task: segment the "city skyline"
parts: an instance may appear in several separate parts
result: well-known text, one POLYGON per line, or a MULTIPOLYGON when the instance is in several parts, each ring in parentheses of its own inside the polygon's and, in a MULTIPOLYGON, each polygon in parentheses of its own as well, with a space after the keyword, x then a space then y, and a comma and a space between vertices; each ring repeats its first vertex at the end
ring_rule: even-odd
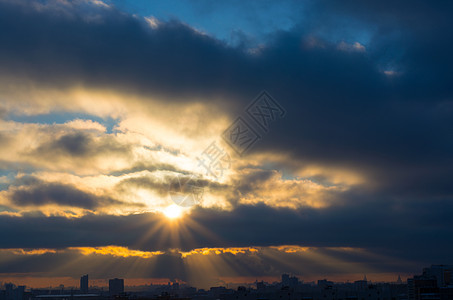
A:
POLYGON ((295 276, 288 274, 282 274, 279 280, 271 283, 255 280, 254 284, 219 285, 205 289, 195 288, 183 283, 174 281, 159 285, 125 286, 123 278, 109 278, 108 289, 92 286, 88 288, 88 274, 83 275, 80 279, 80 288, 66 287, 62 285, 54 289, 45 288, 41 289, 28 288, 24 286, 16 286, 10 283, 5 283, 0 291, 0 298, 5 300, 16 299, 39 299, 43 298, 62 299, 118 299, 165 299, 249 299, 253 300, 262 299, 306 299, 316 300, 320 299, 329 300, 333 299, 392 300, 451 300, 453 296, 453 265, 430 265, 432 266, 423 268, 422 273, 415 275, 403 282, 400 276, 393 282, 371 282, 365 274, 363 279, 350 282, 335 282, 325 279, 319 279, 315 282, 306 282, 295 276))
MULTIPOLYGON (((357 274, 353 277, 337 276, 313 278, 309 277, 304 277, 292 274, 287 275, 298 278, 301 282, 310 283, 315 283, 319 280, 327 280, 336 283, 351 283, 355 281, 362 280, 365 276, 370 283, 396 283, 399 278, 405 279, 407 277, 399 274, 394 278, 391 277, 395 274, 388 274, 376 276, 366 274, 357 274), (390 278, 389 281, 385 279, 390 278)), ((62 285, 66 289, 80 289, 80 282, 81 278, 77 278, 63 277, 64 282, 57 278, 38 278, 38 285, 32 285, 29 281, 16 278, 11 281, 0 279, 0 283, 4 284, 11 283, 17 286, 24 286, 37 289, 44 288, 61 289, 62 285)), ((238 286, 242 285, 251 286, 256 285, 256 282, 264 282, 270 284, 274 284, 281 281, 281 276, 273 277, 245 277, 221 278, 216 286, 238 286)), ((185 284, 189 284, 176 278, 124 278, 124 287, 133 287, 151 285, 171 285, 174 283, 185 284)), ((109 279, 89 279, 89 288, 109 288, 109 279)), ((200 289, 212 287, 210 286, 193 286, 200 289)), ((408 279, 416 274, 406 274, 408 279)))

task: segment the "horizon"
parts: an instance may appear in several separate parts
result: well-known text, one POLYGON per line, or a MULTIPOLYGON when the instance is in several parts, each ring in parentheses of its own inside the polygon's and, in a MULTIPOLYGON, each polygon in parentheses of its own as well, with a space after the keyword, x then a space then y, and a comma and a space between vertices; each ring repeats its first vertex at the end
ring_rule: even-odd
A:
MULTIPOLYGON (((80 289, 80 278, 60 277, 62 278, 51 278, 30 277, 21 282, 20 279, 8 279, 0 276, 0 281, 3 285, 11 283, 17 286, 25 285, 27 289, 45 289, 49 288, 54 289, 61 289, 61 284, 66 289, 80 289), (54 284, 43 285, 39 286, 27 284, 34 281, 41 282, 40 284, 54 282, 54 284), (73 284, 68 286, 68 283, 73 284)), ((290 275, 298 278, 301 283, 307 284, 311 283, 316 284, 318 280, 326 280, 334 282, 336 284, 351 283, 362 280, 366 275, 368 283, 396 283, 399 276, 401 276, 403 284, 407 281, 403 279, 416 275, 414 274, 404 276, 399 275, 394 278, 393 274, 365 274, 361 276, 357 273, 355 277, 348 279, 343 276, 329 278, 323 277, 317 279, 313 278, 306 279, 296 275, 290 275), (395 280, 386 280, 386 278, 392 278, 395 280), (373 280, 373 278, 378 278, 378 280, 373 280)), ((193 286, 198 289, 208 289, 211 287, 221 286, 228 287, 228 285, 238 286, 243 285, 254 285, 258 282, 263 282, 269 284, 281 283, 281 277, 235 277, 233 278, 220 278, 219 285, 204 287, 193 286)), ((149 286, 151 285, 158 286, 165 286, 172 285, 177 282, 181 285, 192 286, 184 282, 177 279, 163 278, 124 278, 124 283, 125 291, 129 288, 149 286)), ((89 289, 104 288, 108 288, 108 283, 109 279, 93 279, 89 278, 89 289)))

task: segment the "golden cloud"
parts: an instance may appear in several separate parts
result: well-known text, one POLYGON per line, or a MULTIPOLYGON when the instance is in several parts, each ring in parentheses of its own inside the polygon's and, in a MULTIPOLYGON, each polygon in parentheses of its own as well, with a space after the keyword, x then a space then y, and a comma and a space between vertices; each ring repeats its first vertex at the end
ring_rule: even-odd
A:
POLYGON ((259 252, 258 248, 254 247, 233 247, 229 248, 199 248, 191 250, 192 251, 184 252, 180 251, 181 257, 185 258, 192 255, 211 255, 213 254, 218 255, 226 253, 230 253, 234 255, 241 254, 252 253, 259 252))
POLYGON ((16 248, 12 248, 10 249, 1 249, 0 251, 5 252, 9 252, 16 255, 41 255, 49 253, 53 253, 51 254, 57 253, 57 250, 53 249, 26 249, 16 248))
POLYGON ((72 247, 68 249, 78 251, 84 255, 98 254, 99 255, 108 255, 118 257, 132 257, 149 258, 160 255, 165 253, 161 251, 148 251, 132 250, 126 247, 116 246, 107 246, 103 247, 72 247))

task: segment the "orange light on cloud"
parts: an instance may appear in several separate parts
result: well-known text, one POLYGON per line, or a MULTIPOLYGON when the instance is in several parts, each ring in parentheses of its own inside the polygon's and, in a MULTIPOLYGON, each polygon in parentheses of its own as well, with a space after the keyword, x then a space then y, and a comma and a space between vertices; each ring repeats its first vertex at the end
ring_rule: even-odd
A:
POLYGON ((281 246, 270 246, 269 248, 273 249, 277 249, 278 251, 282 251, 286 253, 290 253, 305 252, 311 249, 309 248, 311 247, 305 247, 290 245, 283 245, 281 246))
POLYGON ((68 249, 72 250, 76 250, 80 252, 84 255, 98 254, 103 255, 109 255, 119 257, 133 257, 150 258, 155 256, 165 254, 161 251, 151 251, 153 252, 148 251, 132 250, 126 247, 116 246, 106 246, 104 247, 73 247, 68 249))
POLYGON ((258 248, 250 247, 235 247, 231 248, 201 248, 190 250, 192 251, 184 252, 180 251, 181 257, 185 258, 191 255, 206 255, 215 254, 217 255, 225 253, 230 253, 234 255, 241 253, 241 254, 258 252, 258 248))
POLYGON ((8 249, 1 249, 0 251, 3 252, 8 252, 12 253, 16 255, 41 255, 49 253, 57 253, 57 250, 53 249, 27 249, 15 248, 12 248, 8 249))

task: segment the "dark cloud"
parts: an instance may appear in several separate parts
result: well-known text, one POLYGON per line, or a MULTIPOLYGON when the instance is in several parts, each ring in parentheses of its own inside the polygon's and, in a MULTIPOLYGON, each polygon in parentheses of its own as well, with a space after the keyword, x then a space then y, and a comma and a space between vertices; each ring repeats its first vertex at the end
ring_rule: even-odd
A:
POLYGON ((112 153, 129 154, 130 149, 130 145, 122 145, 112 135, 102 135, 102 136, 87 132, 80 131, 78 132, 69 132, 48 142, 42 144, 33 151, 34 155, 56 158, 63 157, 84 158, 89 159, 95 156, 104 155, 108 153, 112 153))
MULTIPOLYGON (((276 179, 274 178, 279 176, 278 172, 274 170, 255 170, 235 179, 233 185, 235 190, 243 194, 253 193, 261 184, 268 182, 273 182, 271 181, 276 179)), ((240 197, 235 196, 236 199, 240 197)))
POLYGON ((2 28, 9 28, 0 32, 2 39, 11 41, 0 50, 3 57, 9 57, 1 62, 5 66, 4 70, 14 76, 22 76, 55 86, 71 85, 76 82, 89 86, 110 88, 115 86, 127 91, 160 92, 168 93, 174 90, 175 83, 179 86, 178 92, 195 94, 201 82, 218 90, 211 83, 214 73, 223 78, 229 74, 228 60, 240 60, 243 55, 204 35, 176 21, 165 23, 157 30, 151 30, 146 22, 112 9, 97 8, 93 6, 94 14, 101 20, 93 21, 84 19, 84 15, 77 13, 77 7, 73 10, 69 9, 70 17, 63 13, 68 8, 54 3, 55 8, 37 12, 33 6, 19 5, 8 3, 2 3, 2 28), (193 70, 198 69, 200 65, 209 68, 194 76, 193 70), (18 23, 12 15, 26 18, 26 22, 18 23), (182 46, 184 50, 184 56, 179 52, 182 46), (227 61, 217 59, 223 56, 227 61), (27 39, 19 38, 28 35, 27 39), (23 57, 28 57, 25 63, 23 57))
POLYGON ((158 193, 162 196, 167 197, 170 190, 171 191, 180 191, 181 186, 185 186, 190 185, 195 186, 200 188, 204 188, 209 187, 214 190, 222 187, 222 185, 215 182, 211 182, 205 179, 193 177, 189 174, 185 174, 183 173, 175 173, 172 175, 168 175, 161 179, 145 176, 136 177, 125 179, 120 182, 117 187, 121 189, 132 186, 144 188, 154 191, 158 193))
POLYGON ((80 133, 70 135, 66 135, 60 138, 53 143, 50 147, 51 148, 61 149, 69 154, 78 156, 86 154, 88 151, 88 145, 90 141, 87 136, 80 133))
POLYGON ((450 256, 452 229, 450 214, 452 207, 451 201, 441 200, 431 202, 427 207, 425 201, 415 201, 409 205, 381 197, 371 201, 362 195, 347 195, 350 203, 321 210, 304 208, 299 210, 270 208, 264 205, 252 206, 239 206, 231 212, 212 209, 196 209, 191 216, 180 221, 185 233, 177 239, 172 238, 172 229, 161 214, 148 213, 125 216, 91 215, 75 219, 56 217, 33 216, 19 217, 2 216, 0 220, 3 230, 0 235, 3 241, 2 248, 53 248, 70 247, 119 245, 148 251, 175 248, 186 250, 207 247, 234 247, 296 245, 308 247, 347 247, 362 248, 400 259, 420 263, 428 263, 432 261, 448 261, 450 256))
POLYGON ((27 176, 26 178, 18 180, 20 181, 15 184, 22 183, 19 187, 12 189, 9 198, 15 205, 24 206, 39 206, 49 204, 55 204, 63 206, 77 207, 92 210, 101 207, 117 205, 125 205, 125 203, 108 196, 96 195, 89 192, 83 191, 74 186, 67 184, 44 182, 36 178, 27 176))

